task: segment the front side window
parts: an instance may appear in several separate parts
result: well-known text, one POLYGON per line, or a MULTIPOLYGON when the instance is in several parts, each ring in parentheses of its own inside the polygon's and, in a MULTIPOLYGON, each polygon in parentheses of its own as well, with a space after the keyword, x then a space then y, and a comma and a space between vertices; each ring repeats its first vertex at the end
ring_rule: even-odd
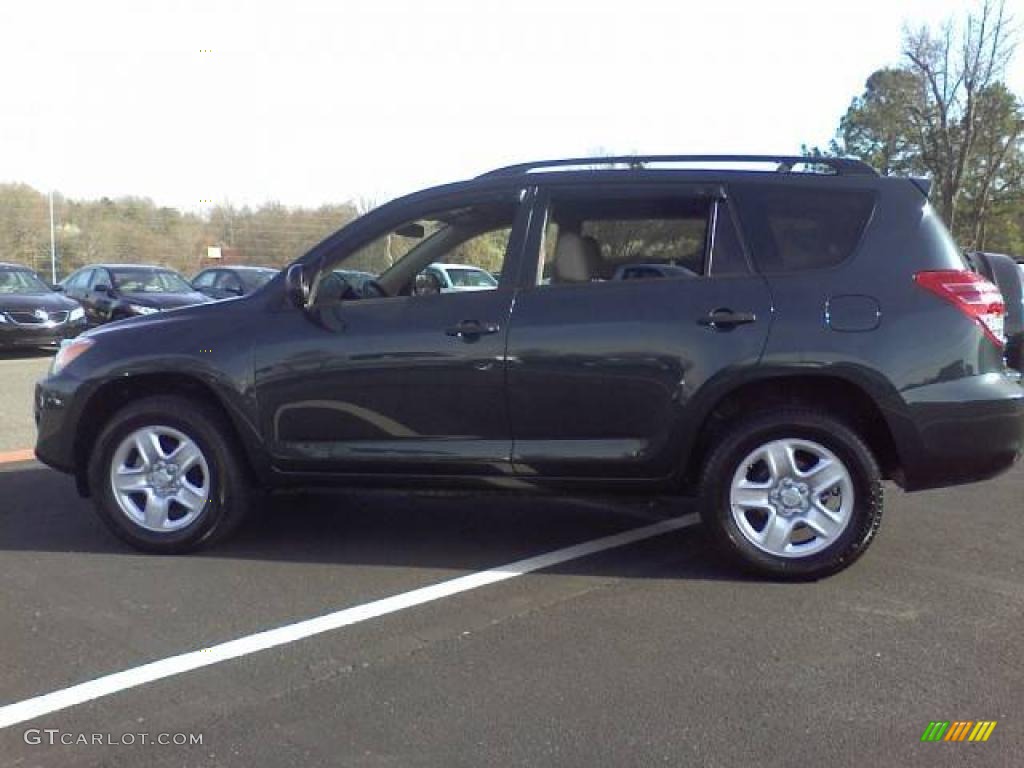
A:
POLYGON ((88 286, 90 290, 96 290, 97 287, 102 286, 111 287, 109 275, 105 269, 94 269, 91 274, 88 286))
POLYGON ((404 222, 330 263, 321 273, 314 288, 315 302, 321 304, 344 300, 430 295, 496 289, 499 282, 492 276, 503 269, 514 222, 519 209, 519 195, 502 193, 499 198, 442 210, 404 222))
POLYGON ((89 283, 93 270, 85 269, 74 274, 67 279, 65 286, 65 291, 74 291, 76 292, 85 290, 89 283))

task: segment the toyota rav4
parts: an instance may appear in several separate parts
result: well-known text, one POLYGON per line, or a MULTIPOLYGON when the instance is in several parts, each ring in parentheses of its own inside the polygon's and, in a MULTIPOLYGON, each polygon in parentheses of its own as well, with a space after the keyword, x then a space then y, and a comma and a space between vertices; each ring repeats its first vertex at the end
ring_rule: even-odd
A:
POLYGON ((730 156, 655 156, 560 160, 514 166, 398 199, 371 212, 324 240, 261 289, 241 299, 112 323, 66 343, 36 393, 39 459, 74 476, 110 530, 139 549, 179 553, 219 540, 239 525, 255 491, 329 485, 573 493, 691 495, 714 539, 742 564, 775 577, 810 578, 836 572, 862 554, 880 526, 885 479, 911 491, 982 480, 1010 468, 1024 446, 1024 390, 1018 328, 1008 326, 1003 292, 968 263, 929 204, 924 180, 881 177, 861 162, 843 159, 730 156), (470 265, 501 274, 493 289, 471 291, 419 291, 417 278, 434 263, 470 265), (358 287, 328 278, 338 269, 376 274, 358 287))

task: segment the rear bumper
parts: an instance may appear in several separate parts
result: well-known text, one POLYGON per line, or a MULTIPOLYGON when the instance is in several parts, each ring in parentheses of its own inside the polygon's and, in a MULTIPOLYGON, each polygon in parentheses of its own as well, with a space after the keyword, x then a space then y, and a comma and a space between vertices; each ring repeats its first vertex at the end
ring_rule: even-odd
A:
POLYGON ((914 438, 901 440, 900 450, 905 489, 910 490, 944 487, 987 479, 1009 469, 1024 451, 1024 382, 1019 378, 994 373, 916 388, 908 393, 909 419, 913 426, 914 438))

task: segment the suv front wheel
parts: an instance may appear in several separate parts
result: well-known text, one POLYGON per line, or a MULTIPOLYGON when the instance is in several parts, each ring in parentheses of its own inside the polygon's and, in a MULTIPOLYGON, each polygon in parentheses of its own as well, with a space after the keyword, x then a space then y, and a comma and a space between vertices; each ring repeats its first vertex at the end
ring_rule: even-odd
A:
POLYGON ((749 569, 776 577, 801 579, 820 578, 845 568, 863 553, 880 525, 883 508, 882 478, 873 454, 860 436, 840 420, 814 410, 784 409, 776 412, 756 414, 734 424, 711 451, 701 477, 700 515, 720 545, 749 569))
POLYGON ((248 487, 235 448, 226 436, 231 433, 222 415, 202 402, 175 396, 157 396, 131 403, 115 414, 98 438, 89 465, 90 482, 98 515, 117 536, 138 549, 166 554, 187 552, 227 536, 239 524, 249 501, 248 487))

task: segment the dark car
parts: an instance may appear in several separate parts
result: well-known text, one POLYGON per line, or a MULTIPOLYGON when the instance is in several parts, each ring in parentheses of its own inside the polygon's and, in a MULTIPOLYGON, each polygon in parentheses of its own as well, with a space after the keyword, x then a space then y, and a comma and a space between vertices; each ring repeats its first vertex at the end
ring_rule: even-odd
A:
POLYGON ((371 290, 377 275, 360 270, 342 269, 337 269, 324 274, 319 283, 318 290, 319 294, 336 300, 356 298, 363 295, 369 285, 371 290))
POLYGON ((333 274, 342 280, 356 292, 361 294, 366 285, 373 282, 378 277, 375 274, 358 270, 339 269, 333 271, 333 274))
POLYGON ((235 298, 249 294, 267 284, 280 270, 255 266, 211 267, 203 270, 194 277, 191 284, 195 290, 213 299, 235 298))
POLYGON ((1013 257, 1003 254, 983 252, 968 252, 964 255, 972 268, 998 286, 1005 302, 1004 333, 1007 338, 1006 356, 1008 360, 1014 361, 1024 358, 1024 265, 1018 264, 1013 257))
POLYGON ((1004 300, 997 286, 970 268, 929 203, 924 181, 879 176, 860 161, 829 159, 670 156, 553 161, 501 169, 475 179, 420 192, 379 207, 318 244, 261 291, 249 297, 96 329, 64 347, 36 392, 37 456, 74 477, 112 531, 139 549, 182 552, 222 539, 241 521, 253 491, 327 485, 694 496, 714 540, 743 565, 776 576, 802 578, 829 575, 863 553, 880 526, 886 478, 911 491, 981 480, 1009 469, 1024 448, 1024 396, 1019 357, 1008 359, 1004 300), (474 263, 500 266, 501 281, 492 291, 416 292, 417 278, 430 263, 474 263), (381 273, 358 293, 321 290, 345 264, 379 265, 381 273), (625 266, 682 264, 693 275, 664 270, 648 279, 607 279, 625 266), (413 242, 396 258, 389 245, 397 232, 413 242))
POLYGON ((158 266, 105 264, 83 267, 66 278, 62 283, 65 294, 80 302, 84 308, 88 322, 95 325, 135 316, 148 315, 171 309, 210 302, 209 298, 196 290, 178 272, 158 266))
POLYGON ((14 347, 56 347, 62 340, 72 338, 80 333, 86 326, 84 311, 79 303, 56 292, 32 270, 16 264, 0 263, 0 349, 14 347))

